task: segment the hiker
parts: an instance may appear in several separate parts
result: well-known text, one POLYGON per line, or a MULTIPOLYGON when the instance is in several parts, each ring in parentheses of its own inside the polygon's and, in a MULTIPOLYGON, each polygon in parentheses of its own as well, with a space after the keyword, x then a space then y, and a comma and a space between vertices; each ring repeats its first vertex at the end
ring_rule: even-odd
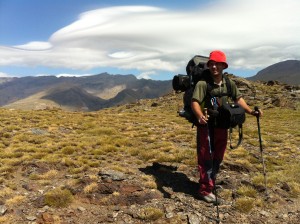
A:
MULTIPOLYGON (((199 81, 197 84, 193 93, 191 107, 199 123, 197 126, 197 148, 198 166, 200 177, 199 183, 200 187, 198 193, 199 198, 209 203, 216 203, 216 196, 214 193, 216 176, 225 153, 227 143, 228 129, 224 128, 215 127, 215 123, 212 115, 206 116, 204 108, 208 108, 212 105, 206 105, 212 102, 206 99, 207 87, 208 85, 206 81, 199 81)), ((211 51, 207 65, 213 81, 211 93, 216 92, 222 93, 226 92, 225 80, 223 76, 223 70, 228 68, 225 54, 221 51, 211 51)), ((243 109, 244 107, 246 113, 256 116, 257 114, 262 115, 262 111, 256 112, 250 108, 243 98, 236 85, 232 80, 230 80, 231 86, 231 97, 234 102, 239 104, 243 109)), ((223 102, 227 102, 227 95, 217 98, 217 102, 220 106, 223 102)))

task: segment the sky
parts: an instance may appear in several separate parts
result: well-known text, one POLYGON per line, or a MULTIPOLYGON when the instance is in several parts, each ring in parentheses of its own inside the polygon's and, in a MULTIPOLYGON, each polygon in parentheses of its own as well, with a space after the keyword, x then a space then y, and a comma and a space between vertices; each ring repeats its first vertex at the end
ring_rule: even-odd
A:
POLYGON ((300 0, 294 0, 159 0, 51 0, 0 0, 0 77, 15 77, 53 75, 58 76, 82 76, 99 74, 105 72, 112 74, 132 74, 139 78, 144 78, 158 80, 171 80, 175 74, 185 74, 185 68, 188 61, 195 55, 201 55, 208 56, 211 51, 220 50, 225 52, 229 66, 226 71, 242 77, 253 76, 259 71, 273 64, 287 60, 300 60, 300 0))

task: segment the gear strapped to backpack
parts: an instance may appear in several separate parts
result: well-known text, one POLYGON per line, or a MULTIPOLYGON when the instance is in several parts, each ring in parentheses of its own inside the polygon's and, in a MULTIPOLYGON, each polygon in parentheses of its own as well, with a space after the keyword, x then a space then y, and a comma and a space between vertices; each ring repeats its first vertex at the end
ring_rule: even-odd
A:
POLYGON ((224 75, 225 83, 227 91, 220 95, 213 95, 211 92, 213 84, 213 80, 208 69, 204 68, 209 58, 207 57, 196 55, 189 61, 186 67, 187 76, 181 74, 174 76, 172 84, 173 88, 176 92, 184 92, 183 100, 184 104, 184 108, 178 112, 180 116, 186 119, 194 125, 199 125, 198 121, 191 108, 191 101, 194 89, 198 81, 205 81, 207 85, 207 90, 205 98, 206 105, 208 108, 208 113, 211 118, 210 125, 212 124, 216 127, 230 129, 230 148, 236 148, 241 144, 242 140, 242 125, 245 120, 245 111, 242 107, 235 103, 226 103, 224 101, 220 107, 217 103, 217 98, 221 98, 225 96, 232 98, 232 94, 231 85, 230 81, 228 77, 224 75), (231 143, 232 133, 232 128, 236 127, 237 125, 239 133, 239 138, 237 146, 233 147, 231 143))

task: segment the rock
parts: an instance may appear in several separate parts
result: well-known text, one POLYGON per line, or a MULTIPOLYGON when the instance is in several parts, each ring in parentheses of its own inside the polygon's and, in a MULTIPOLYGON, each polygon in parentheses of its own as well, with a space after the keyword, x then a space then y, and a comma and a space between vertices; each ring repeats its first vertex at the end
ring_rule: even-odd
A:
POLYGON ((83 207, 81 206, 80 205, 77 209, 82 212, 86 211, 87 210, 83 207))
POLYGON ((261 211, 260 213, 262 216, 269 217, 270 215, 271 214, 265 211, 261 211))
POLYGON ((4 205, 0 205, 0 216, 2 216, 6 213, 7 209, 8 208, 4 205))
POLYGON ((194 214, 188 214, 188 223, 191 224, 200 224, 200 220, 198 216, 194 214))
POLYGON ((157 107, 159 104, 155 102, 151 104, 151 107, 157 107))
POLYGON ((272 98, 268 98, 262 103, 265 105, 272 103, 272 98))
POLYGON ((166 219, 167 217, 168 219, 174 217, 174 214, 171 212, 167 213, 166 213, 165 217, 166 215, 166 219))
POLYGON ((44 222, 45 223, 53 223, 54 221, 54 219, 52 215, 48 213, 43 213, 42 215, 42 219, 44 222))
POLYGON ((101 171, 97 174, 103 179, 110 179, 114 181, 121 181, 126 179, 126 175, 124 173, 117 171, 111 170, 107 170, 105 171, 101 171))
POLYGON ((26 219, 30 221, 35 221, 37 218, 34 216, 26 216, 26 219))
POLYGON ((38 135, 45 135, 49 134, 49 132, 38 128, 32 128, 31 131, 33 134, 38 135))
POLYGON ((287 191, 287 192, 291 191, 291 189, 289 185, 285 182, 283 182, 281 188, 283 190, 287 191))

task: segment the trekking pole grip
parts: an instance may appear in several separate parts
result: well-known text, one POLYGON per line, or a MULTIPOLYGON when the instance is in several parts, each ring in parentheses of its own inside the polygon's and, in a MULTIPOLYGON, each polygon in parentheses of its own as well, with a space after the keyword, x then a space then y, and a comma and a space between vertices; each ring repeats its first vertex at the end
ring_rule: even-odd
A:
POLYGON ((255 115, 258 119, 259 115, 259 110, 258 106, 256 106, 254 107, 255 115))

